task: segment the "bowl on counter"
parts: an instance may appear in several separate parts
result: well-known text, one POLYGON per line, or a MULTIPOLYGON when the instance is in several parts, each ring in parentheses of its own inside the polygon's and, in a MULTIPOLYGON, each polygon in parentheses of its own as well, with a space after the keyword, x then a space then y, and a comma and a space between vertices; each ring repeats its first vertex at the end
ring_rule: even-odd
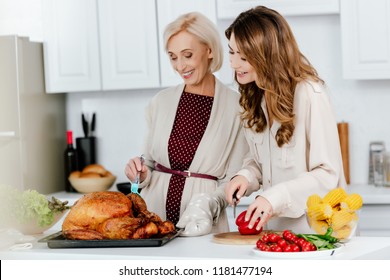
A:
POLYGON ((121 182, 123 183, 118 183, 116 184, 118 191, 119 191, 126 195, 130 193, 131 191, 131 183, 129 182, 121 182))
POLYGON ((116 176, 109 174, 108 176, 102 177, 91 178, 85 177, 75 177, 69 176, 69 180, 72 186, 77 192, 86 194, 87 193, 102 191, 105 191, 109 189, 114 183, 116 179, 116 176))
POLYGON ((310 211, 305 210, 306 219, 310 227, 315 233, 320 234, 325 234, 330 226, 332 228, 332 232, 331 236, 335 237, 344 242, 349 241, 352 237, 357 235, 359 216, 360 210, 356 211, 339 210, 333 211, 329 218, 325 219, 318 219, 315 214, 310 213, 310 211))
POLYGON ((67 209, 66 211, 58 212, 54 213, 54 218, 51 224, 41 226, 38 221, 37 217, 33 217, 29 220, 25 222, 21 222, 15 223, 11 226, 20 232, 25 235, 32 235, 41 234, 48 230, 58 223, 64 216, 68 211, 67 209))

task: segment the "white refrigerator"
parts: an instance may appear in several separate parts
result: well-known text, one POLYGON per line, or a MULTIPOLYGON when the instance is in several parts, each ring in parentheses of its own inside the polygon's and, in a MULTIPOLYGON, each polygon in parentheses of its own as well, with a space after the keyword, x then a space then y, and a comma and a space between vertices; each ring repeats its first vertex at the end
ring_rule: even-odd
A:
POLYGON ((45 90, 43 62, 43 50, 42 43, 30 42, 28 38, 13 36, 0 36, 0 184, 13 186, 19 189, 35 189, 44 194, 64 190, 64 171, 63 154, 66 144, 65 94, 46 94, 45 90))

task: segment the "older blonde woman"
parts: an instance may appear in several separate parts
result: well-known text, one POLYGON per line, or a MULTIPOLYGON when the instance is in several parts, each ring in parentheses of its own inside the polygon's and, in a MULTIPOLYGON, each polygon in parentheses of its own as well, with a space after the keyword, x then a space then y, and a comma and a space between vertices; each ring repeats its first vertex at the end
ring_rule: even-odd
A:
POLYGON ((237 172, 248 149, 242 130, 239 114, 239 95, 220 82, 213 73, 219 70, 222 64, 223 50, 218 32, 214 24, 202 14, 194 12, 182 15, 166 27, 164 34, 165 47, 173 68, 184 79, 182 84, 161 91, 151 101, 146 110, 148 132, 143 153, 146 160, 143 166, 138 157, 131 158, 125 168, 125 173, 131 182, 135 179, 137 172, 140 172, 141 194, 147 204, 149 210, 176 224, 194 196, 200 193, 207 194, 219 193, 220 201, 218 214, 214 218, 214 223, 208 225, 212 232, 228 231, 227 217, 224 209, 228 203, 224 199, 224 185, 237 172))

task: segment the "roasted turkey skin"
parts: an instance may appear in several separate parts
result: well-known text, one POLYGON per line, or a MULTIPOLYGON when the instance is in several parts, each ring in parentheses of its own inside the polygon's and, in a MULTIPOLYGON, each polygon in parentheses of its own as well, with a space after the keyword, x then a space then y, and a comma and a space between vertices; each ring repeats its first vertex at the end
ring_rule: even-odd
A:
POLYGON ((110 219, 125 217, 133 217, 132 206, 132 202, 124 194, 117 192, 106 191, 104 192, 95 192, 85 195, 76 202, 69 212, 64 221, 62 227, 63 234, 68 238, 73 239, 104 239, 104 232, 99 232, 98 228, 105 228, 100 225, 110 219), (74 236, 72 233, 74 230, 74 236))
POLYGON ((175 226, 169 221, 162 221, 160 217, 156 214, 147 210, 146 203, 139 194, 133 194, 125 195, 119 192, 105 191, 87 194, 77 201, 68 214, 63 223, 62 228, 63 235, 68 239, 81 240, 120 239, 139 239, 150 238, 154 236, 162 236, 175 231, 175 226))

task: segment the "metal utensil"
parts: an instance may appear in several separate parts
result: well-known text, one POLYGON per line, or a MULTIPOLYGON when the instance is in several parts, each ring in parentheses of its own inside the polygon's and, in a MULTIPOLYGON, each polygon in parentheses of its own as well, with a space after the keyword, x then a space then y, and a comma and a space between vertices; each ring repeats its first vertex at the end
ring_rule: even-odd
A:
POLYGON ((234 192, 233 197, 233 215, 235 219, 236 217, 236 207, 238 203, 237 202, 238 200, 236 194, 237 196, 238 190, 238 189, 234 192))
POLYGON ((89 126, 88 122, 85 117, 84 113, 82 113, 82 126, 85 138, 86 137, 90 136, 89 135, 89 126))
POLYGON ((91 123, 91 136, 94 136, 94 134, 96 123, 96 115, 97 114, 93 113, 91 123))
POLYGON ((374 158, 374 154, 380 153, 385 151, 386 150, 385 143, 382 141, 377 141, 373 142, 370 142, 369 151, 369 184, 374 184, 374 170, 373 166, 374 158))
MULTIPOLYGON (((140 175, 141 171, 137 171, 136 177, 134 182, 132 182, 131 187, 131 192, 134 193, 139 194, 138 190, 140 181, 140 175)), ((143 155, 140 156, 141 166, 141 170, 142 170, 144 162, 144 160, 145 160, 143 155)))

